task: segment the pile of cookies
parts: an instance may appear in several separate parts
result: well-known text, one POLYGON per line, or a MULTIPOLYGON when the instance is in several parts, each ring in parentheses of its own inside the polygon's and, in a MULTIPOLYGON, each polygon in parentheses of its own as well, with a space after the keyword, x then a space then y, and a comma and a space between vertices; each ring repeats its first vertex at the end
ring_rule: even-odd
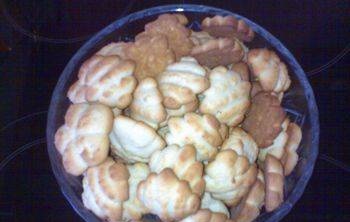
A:
POLYGON ((146 25, 144 31, 136 36, 134 42, 120 42, 108 44, 83 63, 78 74, 78 80, 69 88, 68 97, 72 103, 66 112, 64 125, 57 130, 55 137, 55 145, 62 157, 63 166, 68 173, 82 177, 83 192, 82 200, 86 208, 102 219, 108 221, 142 221, 142 217, 147 214, 157 215, 162 221, 203 222, 240 221, 253 221, 264 208, 268 213, 279 207, 283 201, 284 178, 291 173, 298 160, 297 150, 302 134, 299 126, 290 121, 281 105, 283 94, 291 84, 287 68, 274 51, 264 48, 250 49, 245 45, 254 39, 254 31, 243 21, 230 16, 216 16, 203 19, 199 33, 187 28, 188 20, 183 14, 164 14, 146 25))

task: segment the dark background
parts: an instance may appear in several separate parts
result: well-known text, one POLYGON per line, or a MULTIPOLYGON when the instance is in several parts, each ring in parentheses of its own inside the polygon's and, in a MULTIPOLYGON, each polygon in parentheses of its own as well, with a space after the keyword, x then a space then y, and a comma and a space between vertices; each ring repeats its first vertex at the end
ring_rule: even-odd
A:
POLYGON ((264 27, 284 43, 287 48, 292 52, 308 75, 315 94, 320 113, 321 132, 320 141, 320 155, 313 174, 304 194, 284 221, 350 221, 350 188, 349 167, 342 163, 350 164, 349 152, 350 124, 349 118, 350 86, 350 34, 349 30, 350 18, 350 1, 344 1, 227 1, 140 1, 134 0, 120 1, 116 0, 46 1, 32 1, 0 0, 0 113, 0 186, 0 221, 82 221, 62 195, 51 171, 44 141, 47 111, 52 91, 61 72, 70 58, 89 36, 115 20, 120 16, 146 8, 163 4, 176 3, 194 3, 210 5, 227 9, 247 17, 264 27))

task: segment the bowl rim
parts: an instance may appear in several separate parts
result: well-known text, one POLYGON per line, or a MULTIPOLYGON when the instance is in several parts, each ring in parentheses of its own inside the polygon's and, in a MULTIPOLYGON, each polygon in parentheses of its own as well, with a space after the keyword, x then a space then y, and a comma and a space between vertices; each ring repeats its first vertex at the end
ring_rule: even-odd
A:
POLYGON ((178 12, 203 12, 221 15, 232 15, 243 20, 254 29, 254 31, 264 38, 280 53, 289 59, 288 64, 293 68, 300 83, 305 92, 305 97, 307 101, 307 107, 310 113, 309 117, 311 124, 311 144, 312 154, 305 167, 307 170, 303 172, 286 200, 282 204, 266 221, 277 221, 281 219, 289 213, 295 203, 299 200, 305 189, 312 174, 318 153, 319 137, 319 121, 318 110, 313 91, 309 83, 305 73, 299 64, 291 53, 280 41, 264 28, 248 19, 240 15, 224 9, 210 6, 193 4, 173 4, 169 5, 165 5, 149 8, 132 13, 122 18, 116 20, 98 32, 81 46, 69 61, 61 74, 55 87, 50 101, 46 132, 47 148, 50 160, 52 170, 63 194, 77 214, 86 221, 92 220, 76 206, 76 201, 81 201, 81 199, 71 198, 75 195, 71 187, 60 179, 61 175, 60 169, 54 165, 54 154, 52 150, 56 151, 54 143, 54 135, 56 130, 50 124, 54 122, 56 115, 56 111, 59 105, 59 101, 58 97, 63 93, 63 89, 67 79, 73 72, 76 66, 79 62, 93 47, 107 36, 125 24, 142 18, 163 13, 178 12), (295 189, 297 187, 300 189, 295 189))

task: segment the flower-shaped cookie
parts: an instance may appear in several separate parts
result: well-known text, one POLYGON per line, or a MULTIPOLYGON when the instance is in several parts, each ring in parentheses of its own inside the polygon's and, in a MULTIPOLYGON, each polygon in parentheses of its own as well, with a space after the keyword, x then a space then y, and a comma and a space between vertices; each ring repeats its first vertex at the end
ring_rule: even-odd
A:
POLYGON ((248 193, 242 200, 239 204, 238 206, 234 207, 231 208, 231 215, 232 219, 236 222, 250 222, 257 218, 264 203, 265 193, 265 185, 263 171, 259 170, 256 181, 255 182, 248 193))
POLYGON ((190 57, 182 57, 180 62, 169 65, 166 69, 158 78, 159 88, 162 93, 164 97, 163 104, 167 109, 169 116, 180 116, 187 112, 190 112, 196 110, 198 106, 198 100, 196 95, 206 90, 209 86, 209 81, 206 77, 206 70, 198 64, 194 58, 190 57))
POLYGON ((109 56, 94 55, 83 63, 78 74, 78 81, 73 84, 69 89, 68 96, 72 103, 94 102, 98 102, 111 107, 118 107, 120 110, 126 107, 131 103, 132 97, 132 93, 136 86, 136 80, 133 74, 135 67, 134 63, 130 60, 124 60, 115 55, 109 56))
POLYGON ((148 77, 155 77, 164 71, 167 66, 175 61, 175 56, 173 52, 169 47, 168 41, 166 37, 162 35, 148 36, 150 35, 144 35, 136 40, 127 50, 126 54, 128 58, 132 59, 136 64, 135 75, 138 80, 148 77))
POLYGON ((149 77, 142 80, 138 85, 135 91, 133 96, 134 98, 131 104, 130 109, 131 113, 130 114, 133 119, 145 122, 152 127, 156 129, 158 128, 159 123, 163 122, 166 118, 167 114, 165 109, 162 103, 163 97, 158 89, 157 82, 152 78, 149 77))
POLYGON ((205 187, 205 182, 203 178, 203 166, 201 162, 196 160, 196 152, 195 148, 189 145, 180 148, 176 145, 171 145, 161 150, 157 151, 152 154, 149 164, 150 168, 152 172, 160 173, 163 169, 168 168, 172 169, 176 175, 180 180, 184 180, 188 182, 193 192, 194 193, 200 196, 203 192, 205 187))
POLYGON ((201 101, 199 109, 201 113, 205 113, 214 115, 221 123, 224 123, 230 126, 235 126, 239 124, 243 119, 246 112, 249 107, 250 103, 250 82, 242 80, 241 76, 237 73, 233 71, 229 70, 222 66, 214 68, 211 72, 209 76, 210 82, 210 86, 203 94, 203 98, 201 101))
POLYGON ((210 39, 199 45, 194 46, 191 52, 191 56, 197 59, 200 64, 212 68, 222 65, 225 66, 234 63, 239 62, 243 58, 245 53, 241 44, 237 41, 233 39, 225 38, 220 38, 218 39, 210 39))
POLYGON ((179 180, 172 170, 167 167, 158 174, 152 173, 148 176, 146 180, 142 181, 139 185, 137 191, 137 195, 140 201, 149 209, 151 213, 158 215, 162 220, 167 221, 180 220, 193 213, 197 211, 200 205, 200 199, 198 195, 193 193, 187 182, 183 180, 179 180))
POLYGON ((235 151, 238 155, 247 157, 249 161, 251 164, 255 162, 258 155, 258 148, 253 138, 243 130, 241 128, 237 127, 230 130, 229 136, 224 142, 221 147, 222 150, 229 149, 231 149, 235 151))
POLYGON ((154 36, 161 35, 165 36, 168 40, 169 46, 174 52, 176 56, 176 60, 178 60, 184 56, 188 56, 193 46, 193 44, 189 37, 190 37, 190 30, 186 28, 183 24, 184 24, 185 20, 178 15, 176 16, 172 14, 164 14, 159 16, 156 20, 145 25, 145 32, 142 33, 136 36, 136 40, 146 35, 154 36))
POLYGON ((112 128, 112 123, 113 115, 111 110, 107 107, 101 104, 74 104, 69 107, 65 116, 65 124, 58 129, 55 135, 55 146, 62 156, 62 159, 65 170, 69 173, 75 175, 80 175, 89 167, 97 165, 104 161, 107 157, 109 149, 109 142, 108 135, 112 128))
POLYGON ((138 185, 141 181, 145 180, 150 173, 149 166, 143 163, 136 163, 132 165, 127 165, 127 168, 130 175, 128 182, 129 186, 129 199, 123 203, 123 218, 125 221, 136 220, 140 220, 142 217, 142 215, 149 213, 148 209, 141 203, 137 197, 137 189, 138 185))
POLYGON ((264 148, 259 149, 259 153, 258 158, 260 165, 265 159, 267 154, 269 154, 275 157, 279 160, 282 158, 285 152, 285 147, 287 143, 288 139, 288 135, 287 131, 289 123, 290 122, 288 118, 286 118, 283 122, 281 126, 282 128, 282 130, 274 140, 272 144, 272 145, 269 146, 264 148))
POLYGON ((290 86, 291 82, 286 65, 282 62, 275 52, 264 48, 260 49, 253 49, 249 51, 248 55, 248 59, 247 61, 253 75, 257 78, 261 85, 264 91, 273 91, 277 93, 283 92, 287 90, 290 86))
POLYGON ((297 124, 291 122, 288 126, 287 132, 288 136, 288 140, 285 147, 285 151, 281 161, 284 167, 284 175, 287 176, 292 172, 296 165, 298 161, 298 155, 296 151, 297 150, 302 138, 302 132, 300 128, 297 124))
POLYGON ((113 129, 109 136, 111 143, 112 153, 122 158, 128 162, 148 162, 151 156, 154 151, 159 150, 165 147, 165 143, 163 139, 157 134, 153 128, 142 122, 131 119, 122 115, 118 115, 114 120, 113 129))
POLYGON ((204 160, 208 160, 213 158, 217 152, 217 148, 222 144, 223 140, 220 133, 220 125, 218 121, 211 115, 201 115, 194 113, 187 113, 182 117, 173 117, 168 120, 168 125, 169 131, 165 137, 168 145, 175 144, 182 146, 188 144, 192 145, 196 148, 197 154, 197 160, 201 161, 204 160))
POLYGON ((242 128, 252 136, 260 149, 262 147, 267 147, 271 145, 276 137, 280 133, 282 129, 281 125, 285 118, 286 114, 282 107, 281 108, 280 102, 277 97, 272 95, 268 92, 260 92, 252 98, 250 108, 242 124, 242 128))
POLYGON ((237 205, 244 195, 248 192, 251 185, 255 182, 257 173, 257 168, 255 164, 250 164, 247 158, 243 156, 238 155, 234 150, 229 149, 227 150, 222 150, 216 155, 214 160, 209 162, 205 169, 205 174, 204 178, 206 182, 206 191, 211 193, 214 198, 224 201, 227 205, 232 206, 237 205))
POLYGON ((201 209, 196 212, 196 213, 191 215, 180 221, 181 222, 233 222, 232 220, 228 219, 226 215, 222 213, 219 213, 213 212, 208 209, 201 209))
POLYGON ((264 163, 264 177, 266 186, 265 189, 265 209, 268 213, 274 210, 279 207, 279 206, 283 201, 283 195, 284 178, 283 167, 280 161, 273 156, 271 155, 267 155, 265 160, 264 163))
POLYGON ((215 37, 222 37, 237 38, 243 41, 248 42, 252 41, 255 35, 254 36, 254 31, 246 24, 244 20, 240 19, 236 19, 235 17, 231 16, 225 16, 225 17, 218 15, 217 15, 213 17, 212 18, 208 17, 203 20, 201 26, 203 30, 207 32, 211 35, 215 37))
POLYGON ((104 162, 97 166, 89 168, 84 176, 83 181, 83 187, 82 200, 86 208, 90 210, 95 214, 102 219, 112 222, 117 222, 122 219, 123 211, 123 202, 127 200, 129 196, 129 188, 128 184, 129 174, 127 169, 124 164, 114 162, 110 157, 104 162))

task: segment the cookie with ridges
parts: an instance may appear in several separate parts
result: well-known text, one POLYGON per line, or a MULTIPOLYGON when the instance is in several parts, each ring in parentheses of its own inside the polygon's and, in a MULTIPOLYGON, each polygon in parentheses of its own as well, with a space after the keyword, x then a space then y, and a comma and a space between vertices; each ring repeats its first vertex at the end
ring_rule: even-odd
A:
POLYGON ((266 186, 265 187, 265 209, 267 212, 271 212, 277 208, 282 204, 283 200, 284 190, 283 192, 284 180, 284 176, 283 167, 281 163, 278 159, 271 155, 267 155, 265 160, 264 163, 264 177, 266 186))
POLYGON ((207 90, 202 93, 203 97, 201 101, 199 109, 201 113, 205 113, 214 115, 221 123, 225 123, 229 126, 237 126, 243 119, 245 114, 249 107, 250 103, 250 85, 249 81, 244 81, 239 74, 222 66, 214 68, 209 75, 210 82, 210 86, 207 90))
POLYGON ((123 202, 129 198, 129 187, 128 183, 129 175, 128 171, 124 164, 114 162, 110 157, 104 162, 97 166, 89 168, 84 176, 82 181, 83 187, 82 200, 85 207, 90 210, 100 218, 112 222, 117 222, 122 219, 123 209, 123 202))
POLYGON ((168 145, 175 144, 182 146, 188 144, 193 145, 197 152, 197 160, 201 161, 204 160, 208 160, 213 158, 217 152, 219 146, 222 144, 223 140, 220 133, 220 124, 214 116, 205 114, 206 115, 202 115, 194 113, 187 113, 182 117, 171 117, 168 121, 168 132, 165 136, 166 141, 168 145))
POLYGON ((65 123, 57 131, 55 135, 55 145, 57 149, 62 156, 63 165, 66 171, 71 174, 76 176, 80 175, 88 168, 102 163, 107 157, 109 149, 109 142, 108 135, 112 128, 112 122, 113 116, 112 111, 108 107, 101 104, 85 104, 74 104, 70 105, 65 115, 65 123))
POLYGON ((275 52, 271 50, 264 48, 258 49, 253 49, 249 51, 248 56, 247 62, 254 77, 257 78, 262 87, 265 91, 272 91, 276 93, 284 92, 290 87, 291 81, 288 72, 287 66, 283 63, 275 52))
POLYGON ((180 116, 187 112, 195 111, 198 106, 198 100, 196 95, 206 90, 209 86, 209 81, 206 77, 206 70, 201 66, 198 63, 194 58, 190 57, 183 57, 179 62, 169 65, 163 73, 158 76, 157 81, 158 79, 159 88, 163 96, 163 103, 167 110, 169 116, 180 116))
POLYGON ((241 61, 244 56, 244 51, 242 47, 236 40, 227 38, 219 38, 215 39, 209 40, 204 43, 200 45, 194 46, 191 52, 191 56, 197 59, 200 64, 209 68, 213 68, 220 65, 224 66, 241 61))
POLYGON ((205 182, 203 178, 203 166, 201 162, 196 160, 196 150, 193 146, 189 145, 182 147, 175 145, 171 145, 161 150, 157 151, 152 154, 149 164, 150 168, 152 172, 160 173, 163 169, 168 168, 172 169, 176 175, 179 179, 184 180, 188 182, 193 192, 199 195, 203 193, 205 186, 205 182))
POLYGON ((198 195, 193 193, 187 182, 183 180, 178 179, 172 170, 167 167, 158 174, 152 173, 148 176, 146 180, 142 181, 138 186, 137 195, 140 201, 149 209, 151 213, 158 215, 163 221, 167 221, 180 220, 197 211, 200 206, 200 199, 198 195))
POLYGON ((78 79, 68 90, 68 97, 72 103, 97 102, 111 107, 115 107, 122 109, 126 107, 131 103, 132 95, 137 83, 133 73, 134 73, 135 65, 133 61, 129 60, 125 60, 120 57, 115 55, 109 56, 94 55, 83 63, 79 70, 78 79))
POLYGON ((130 106, 130 114, 133 119, 137 120, 142 121, 154 128, 157 129, 159 124, 165 120, 167 115, 166 111, 162 103, 163 97, 158 88, 157 81, 149 77, 142 80, 138 85, 134 92, 133 97, 134 98, 130 106))
POLYGON ((265 184, 263 172, 260 169, 257 176, 257 179, 246 196, 241 201, 238 206, 234 207, 231 208, 231 218, 236 222, 251 222, 256 219, 259 215, 263 205, 264 205, 265 191, 265 184))
POLYGON ((284 175, 287 176, 292 172, 296 165, 299 157, 296 151, 297 151, 298 148, 302 138, 302 133, 301 129, 298 125, 294 123, 290 123, 288 126, 287 132, 288 136, 288 140, 285 147, 285 151, 281 161, 284 167, 284 175))
POLYGON ((111 143, 111 148, 112 154, 118 156, 122 158, 126 161, 130 163, 139 162, 148 162, 153 152, 157 150, 163 149, 166 145, 163 139, 157 134, 155 130, 143 122, 134 120, 128 117, 120 115, 115 118, 113 124, 113 129, 109 136, 111 143))
POLYGON ((238 155, 245 156, 247 157, 250 163, 254 163, 256 161, 258 154, 258 149, 257 145, 252 137, 242 129, 238 127, 234 127, 236 128, 231 128, 229 134, 228 138, 224 141, 222 146, 221 147, 222 150, 229 149, 231 149, 235 151, 238 155))
POLYGON ((255 35, 253 30, 248 26, 244 20, 235 18, 236 17, 230 16, 223 16, 217 15, 215 16, 210 18, 210 17, 205 18, 202 22, 201 25, 202 30, 203 30, 209 33, 213 36, 216 37, 220 37, 237 38, 243 41, 248 42, 252 41, 255 35))
POLYGON ((211 161, 206 165, 204 178, 206 182, 206 192, 210 192, 212 196, 216 199, 222 200, 225 204, 229 206, 233 206, 237 205, 242 198, 246 195, 249 190, 250 186, 255 182, 257 173, 257 168, 255 164, 250 164, 247 158, 244 156, 237 155, 235 151, 230 149, 226 150, 222 150, 215 156, 214 160, 211 161))

